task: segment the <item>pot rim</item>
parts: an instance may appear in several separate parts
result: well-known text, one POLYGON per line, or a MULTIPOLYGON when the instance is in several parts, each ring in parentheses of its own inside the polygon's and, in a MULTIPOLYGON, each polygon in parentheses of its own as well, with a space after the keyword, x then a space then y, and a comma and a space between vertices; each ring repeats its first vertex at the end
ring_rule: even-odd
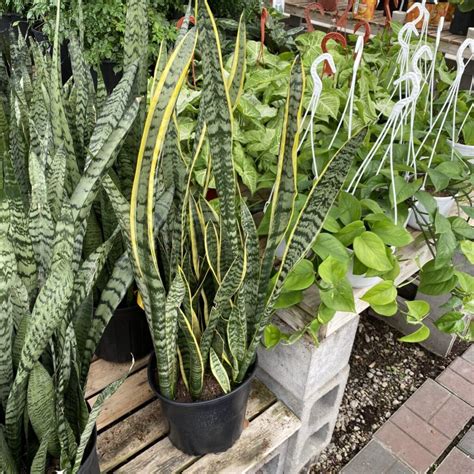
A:
POLYGON ((229 398, 239 391, 248 386, 252 381, 255 375, 258 363, 258 357, 256 353, 255 359, 246 375, 246 379, 231 392, 210 400, 191 402, 180 402, 166 398, 159 392, 159 388, 155 381, 154 371, 156 368, 156 355, 154 351, 150 356, 147 368, 148 381, 153 391, 159 399, 161 401, 173 406, 190 408, 208 406, 229 398))

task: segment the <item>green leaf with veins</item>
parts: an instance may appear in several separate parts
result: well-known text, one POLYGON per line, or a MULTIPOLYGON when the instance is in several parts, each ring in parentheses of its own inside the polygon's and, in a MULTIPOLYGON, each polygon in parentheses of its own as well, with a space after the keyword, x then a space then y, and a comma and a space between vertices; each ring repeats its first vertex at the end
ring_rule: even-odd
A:
POLYGON ((374 233, 369 231, 368 230, 355 238, 353 243, 355 254, 360 261, 369 268, 372 268, 379 271, 389 271, 394 267, 387 257, 384 243, 381 238, 374 233))
POLYGON ((400 342, 415 343, 421 342, 429 338, 430 334, 430 331, 428 327, 424 325, 422 325, 419 329, 412 333, 398 339, 400 342))
POLYGON ((377 284, 366 292, 361 298, 364 301, 368 302, 371 306, 374 305, 380 306, 387 305, 391 303, 396 299, 397 295, 397 291, 392 281, 388 280, 377 284))

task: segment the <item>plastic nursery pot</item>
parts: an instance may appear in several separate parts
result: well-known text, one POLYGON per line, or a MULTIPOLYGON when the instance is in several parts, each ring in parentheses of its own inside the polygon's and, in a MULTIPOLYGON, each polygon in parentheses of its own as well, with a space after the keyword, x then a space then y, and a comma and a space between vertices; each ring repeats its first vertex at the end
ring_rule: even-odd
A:
POLYGON ((472 145, 467 145, 459 143, 454 143, 450 140, 448 140, 449 145, 455 149, 455 150, 464 157, 472 158, 468 161, 474 164, 474 146, 472 145))
POLYGON ((84 453, 83 459, 78 474, 100 474, 100 470, 98 456, 96 447, 97 443, 97 431, 95 427, 84 453))
POLYGON ((119 82, 123 75, 123 72, 120 70, 116 71, 117 63, 110 61, 105 60, 101 62, 100 67, 105 86, 108 94, 110 95, 119 82))
MULTIPOLYGON (((381 282, 382 280, 381 278, 376 276, 374 277, 369 277, 362 275, 357 275, 353 273, 353 264, 351 260, 348 271, 346 276, 353 289, 354 288, 357 289, 371 287, 381 282)), ((348 250, 351 255, 353 254, 353 250, 349 249, 348 250)))
POLYGON ((132 353, 135 359, 139 359, 149 354, 153 350, 153 345, 145 313, 138 305, 130 307, 117 309, 108 324, 103 334, 96 351, 98 357, 111 362, 123 363, 130 362, 132 353))
POLYGON ((257 360, 250 369, 244 382, 231 392, 227 394, 212 400, 186 403, 169 400, 160 394, 156 374, 156 356, 153 352, 148 365, 148 379, 151 387, 161 402, 162 411, 169 424, 169 438, 173 445, 185 453, 192 455, 201 455, 226 451, 239 439, 243 429, 247 404, 251 387, 257 365, 257 360))
POLYGON ((450 33, 457 35, 466 36, 468 31, 469 27, 474 26, 474 10, 467 12, 461 12, 457 6, 454 13, 454 16, 449 29, 450 33))
MULTIPOLYGON (((414 209, 410 210, 410 216, 408 220, 408 226, 414 229, 418 230, 422 230, 420 224, 424 225, 428 225, 431 221, 425 207, 418 201, 415 204, 414 209)), ((451 196, 441 197, 433 196, 436 202, 440 214, 446 217, 448 216, 452 208, 455 203, 455 199, 451 196)))

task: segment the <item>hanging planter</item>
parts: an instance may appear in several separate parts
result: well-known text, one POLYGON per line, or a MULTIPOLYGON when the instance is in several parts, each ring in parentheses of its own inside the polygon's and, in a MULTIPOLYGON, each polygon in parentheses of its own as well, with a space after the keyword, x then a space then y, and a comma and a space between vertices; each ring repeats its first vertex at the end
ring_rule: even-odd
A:
MULTIPOLYGON (((408 221, 408 226, 416 230, 422 230, 422 226, 429 225, 432 221, 429 213, 425 207, 420 201, 416 201, 413 208, 408 221)), ((450 212, 453 207, 455 203, 455 198, 452 196, 432 196, 436 203, 437 207, 440 214, 446 217, 449 216, 450 212)))
POLYGON ((226 451, 238 440, 243 430, 247 405, 251 387, 251 383, 255 375, 257 360, 249 370, 246 379, 232 391, 227 394, 211 400, 192 402, 173 401, 161 395, 157 382, 156 354, 152 354, 148 366, 148 376, 149 384, 160 401, 164 415, 169 423, 169 439, 175 446, 186 454, 195 455, 201 455, 226 451))
POLYGON ((449 145, 454 148, 454 150, 458 152, 461 155, 465 157, 470 157, 469 161, 472 163, 474 162, 474 145, 468 145, 461 143, 454 143, 450 140, 448 140, 449 145))

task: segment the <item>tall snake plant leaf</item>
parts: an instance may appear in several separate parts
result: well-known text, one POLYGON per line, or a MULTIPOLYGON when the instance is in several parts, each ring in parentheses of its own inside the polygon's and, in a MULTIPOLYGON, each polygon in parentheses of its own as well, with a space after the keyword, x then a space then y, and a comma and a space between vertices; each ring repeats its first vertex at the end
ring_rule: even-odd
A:
POLYGON ((28 415, 34 431, 37 437, 40 441, 47 436, 49 437, 47 449, 51 456, 58 458, 60 454, 60 449, 58 436, 56 430, 51 430, 52 426, 56 426, 57 423, 55 409, 55 390, 52 377, 39 361, 34 366, 29 377, 27 393, 27 405, 28 415))
POLYGON ((30 474, 44 474, 47 469, 47 463, 48 447, 50 443, 51 434, 54 430, 52 429, 40 439, 40 444, 38 448, 33 459, 30 470, 30 474))
MULTIPOLYGON (((179 326, 184 336, 186 343, 186 348, 189 355, 189 368, 190 372, 188 377, 184 371, 184 365, 182 359, 180 359, 181 371, 183 375, 183 380, 188 381, 188 388, 191 396, 195 398, 198 397, 201 393, 203 385, 204 369, 204 364, 198 341, 197 341, 189 321, 185 314, 179 309, 178 320, 179 326)), ((180 354, 182 354, 185 347, 181 345, 180 354)))
POLYGON ((56 22, 56 32, 53 49, 53 54, 52 65, 50 69, 50 77, 48 86, 49 96, 49 105, 51 117, 52 135, 52 141, 54 146, 54 150, 63 149, 67 158, 66 191, 69 196, 81 178, 75 155, 74 143, 66 115, 63 99, 59 38, 59 9, 58 7, 56 22))
POLYGON ((34 296, 34 290, 37 286, 37 269, 36 262, 28 226, 28 222, 26 212, 22 198, 20 188, 16 179, 14 170, 7 155, 3 161, 4 177, 4 188, 5 198, 8 204, 8 214, 3 222, 9 223, 8 236, 13 246, 17 263, 17 271, 20 278, 30 294, 34 296))
POLYGON ((81 435, 72 470, 72 474, 74 474, 78 472, 81 466, 83 455, 92 433, 95 428, 97 419, 102 409, 103 405, 120 387, 126 379, 133 367, 134 363, 133 362, 128 372, 119 379, 106 387, 100 394, 96 400, 92 408, 86 425, 81 435))
POLYGON ((17 468, 15 460, 10 450, 6 440, 5 433, 4 425, 0 425, 0 471, 7 473, 17 473, 17 468))
POLYGON ((119 175, 121 184, 121 190, 128 199, 130 198, 133 179, 142 131, 146 115, 146 106, 148 67, 148 33, 147 10, 147 1, 141 0, 127 0, 127 6, 126 25, 124 45, 124 70, 131 64, 138 62, 138 69, 135 82, 132 89, 133 95, 137 97, 143 97, 137 117, 127 137, 122 150, 117 159, 118 166, 117 171, 119 175))
POLYGON ((266 247, 262 261, 260 283, 258 293, 258 300, 255 309, 258 318, 265 305, 265 297, 268 287, 268 283, 273 267, 275 252, 291 221, 294 200, 296 195, 296 162, 303 94, 304 88, 304 75, 301 60, 298 56, 294 61, 291 72, 289 88, 286 101, 276 178, 271 201, 269 230, 266 247))
POLYGON ((237 106, 243 90, 246 70, 246 49, 247 45, 246 36, 246 25, 242 14, 240 20, 237 35, 235 48, 232 63, 230 74, 228 80, 229 96, 233 111, 237 106))
POLYGON ((75 276, 73 292, 68 310, 68 322, 72 319, 82 301, 90 294, 106 262, 108 255, 114 244, 119 233, 119 228, 117 228, 110 238, 101 245, 91 254, 85 259, 75 276))
POLYGON ((60 147, 55 153, 52 159, 51 164, 48 168, 46 177, 47 185, 47 202, 54 220, 57 221, 61 211, 64 194, 64 190, 66 174, 66 156, 64 150, 60 147))
POLYGON ((38 278, 41 285, 47 276, 49 271, 54 235, 54 221, 47 200, 46 178, 38 158, 35 154, 31 154, 29 158, 29 172, 32 189, 31 194, 31 203, 29 213, 29 231, 37 262, 38 274, 38 278))
POLYGON ((155 249, 154 214, 155 176, 169 123, 172 117, 178 96, 187 74, 196 40, 196 34, 193 29, 185 36, 172 53, 156 87, 155 94, 151 99, 137 162, 137 169, 132 190, 130 213, 130 233, 136 280, 143 300, 154 342, 158 361, 160 390, 163 395, 172 399, 175 391, 170 379, 173 369, 167 365, 170 359, 166 351, 167 344, 165 340, 165 290, 160 276, 155 249))
POLYGON ((133 272, 127 251, 116 261, 105 288, 102 292, 90 326, 84 348, 82 352, 81 369, 81 384, 85 386, 89 369, 90 362, 102 335, 113 314, 125 295, 133 280, 133 272))
POLYGON ((214 299, 212 308, 209 315, 209 320, 200 342, 201 352, 205 366, 208 358, 210 349, 218 323, 223 317, 231 298, 240 289, 246 273, 247 259, 246 253, 238 256, 231 265, 220 284, 214 299))
POLYGON ((245 202, 242 199, 241 206, 241 222, 247 257, 247 271, 244 284, 239 295, 239 303, 245 303, 245 311, 243 312, 246 316, 247 335, 252 334, 254 330, 256 322, 256 315, 255 308, 257 303, 259 287, 260 269, 260 251, 257 230, 252 216, 245 202))
POLYGON ((21 422, 26 402, 26 386, 29 374, 45 349, 54 331, 58 328, 66 313, 73 287, 73 274, 71 266, 72 256, 74 226, 69 206, 65 206, 60 220, 57 225, 56 238, 54 246, 50 274, 39 293, 34 306, 21 354, 18 370, 9 395, 5 417, 7 439, 12 452, 18 455, 21 445, 21 422))
POLYGON ((221 262, 226 272, 239 253, 239 240, 237 230, 236 201, 236 179, 233 163, 232 140, 232 114, 229 93, 224 77, 224 71, 219 36, 216 25, 207 1, 203 0, 198 6, 200 45, 202 53, 203 80, 200 110, 203 110, 204 119, 207 125, 207 132, 211 153, 212 167, 220 203, 222 242, 223 253, 221 262))
POLYGON ((73 116, 75 135, 74 137, 76 154, 79 165, 82 170, 84 166, 87 154, 86 145, 90 140, 88 126, 88 116, 91 105, 93 94, 93 87, 92 76, 83 56, 79 42, 77 38, 74 34, 70 34, 68 47, 70 56, 74 83, 73 87, 75 92, 73 108, 73 116))
POLYGON ((210 365, 211 371, 215 378, 218 382, 222 389, 224 393, 228 393, 231 389, 230 382, 227 372, 218 356, 211 346, 210 353, 210 365))
POLYGON ((10 286, 13 280, 13 276, 16 271, 16 264, 12 247, 4 231, 0 231, 0 404, 5 410, 9 393, 13 380, 12 342, 13 334, 12 302, 10 296, 10 286))
POLYGON ((238 380, 242 381, 250 365, 254 359, 256 351, 261 339, 265 326, 269 323, 274 311, 274 305, 279 296, 287 276, 294 267, 306 254, 319 233, 326 217, 343 185, 351 167, 353 159, 365 136, 367 130, 363 130, 356 135, 340 149, 327 165, 320 177, 313 185, 302 209, 299 214, 295 225, 290 234, 281 265, 278 271, 276 281, 263 313, 260 317, 250 343, 244 360, 241 365, 238 380))

